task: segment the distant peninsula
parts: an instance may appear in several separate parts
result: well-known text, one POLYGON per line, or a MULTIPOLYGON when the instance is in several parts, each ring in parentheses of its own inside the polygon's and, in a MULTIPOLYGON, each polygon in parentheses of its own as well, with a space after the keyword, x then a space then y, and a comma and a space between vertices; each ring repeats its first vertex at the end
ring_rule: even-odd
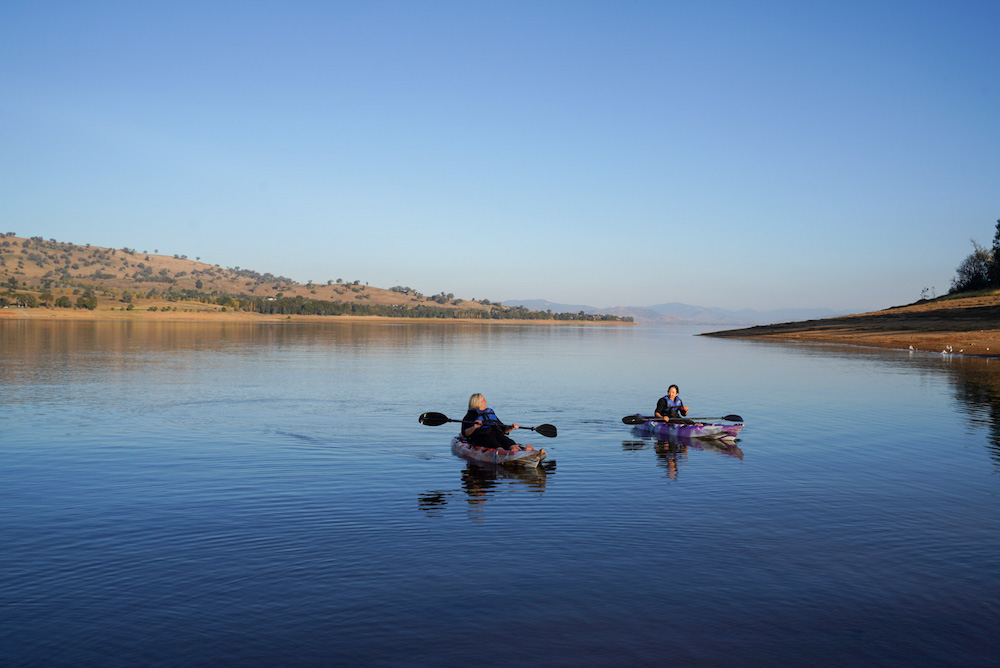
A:
POLYGON ((297 283, 288 278, 238 267, 224 268, 182 255, 170 256, 127 248, 108 248, 64 242, 35 236, 26 238, 0 232, 0 317, 29 317, 55 319, 134 319, 146 316, 160 320, 249 320, 348 318, 405 318, 495 321, 632 323, 634 318, 610 314, 556 313, 480 300, 461 299, 446 293, 426 296, 404 285, 378 289, 358 280, 335 279, 320 283, 297 283))
POLYGON ((823 319, 767 325, 706 333, 705 336, 743 338, 814 343, 856 345, 917 352, 986 357, 1000 357, 1000 291, 990 290, 970 293, 959 293, 874 312, 823 319))

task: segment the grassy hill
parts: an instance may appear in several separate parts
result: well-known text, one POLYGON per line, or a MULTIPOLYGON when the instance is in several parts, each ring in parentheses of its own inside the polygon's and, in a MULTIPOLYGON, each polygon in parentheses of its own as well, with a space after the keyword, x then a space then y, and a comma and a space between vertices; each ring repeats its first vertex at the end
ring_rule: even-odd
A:
POLYGON ((543 313, 481 301, 464 300, 445 294, 426 296, 401 285, 386 290, 362 284, 358 281, 299 284, 281 276, 240 268, 225 268, 180 256, 169 256, 126 248, 115 249, 46 240, 40 237, 25 238, 0 233, 0 305, 13 305, 25 308, 85 308, 93 310, 119 309, 224 311, 235 310, 280 313, 379 315, 406 317, 444 317, 498 319, 618 319, 609 317, 543 313))

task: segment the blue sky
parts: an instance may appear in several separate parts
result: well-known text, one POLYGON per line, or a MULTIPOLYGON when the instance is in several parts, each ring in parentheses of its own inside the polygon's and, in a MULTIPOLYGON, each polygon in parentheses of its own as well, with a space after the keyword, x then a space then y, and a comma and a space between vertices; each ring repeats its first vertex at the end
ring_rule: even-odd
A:
POLYGON ((913 302, 926 287, 942 295, 975 239, 989 247, 1000 211, 1000 3, 991 1, 693 2, 400 2, 32 2, 13 0, 0 6, 0 226, 19 235, 200 257, 205 261, 320 282, 338 278, 480 299, 543 299, 604 306, 678 302, 724 308, 821 307, 862 311, 913 302))

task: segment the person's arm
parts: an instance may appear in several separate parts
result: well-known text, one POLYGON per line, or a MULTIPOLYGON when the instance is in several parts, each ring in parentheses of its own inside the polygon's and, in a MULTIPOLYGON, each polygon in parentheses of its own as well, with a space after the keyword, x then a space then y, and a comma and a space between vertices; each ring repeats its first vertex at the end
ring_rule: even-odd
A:
POLYGON ((466 428, 466 423, 463 422, 463 429, 462 434, 467 438, 469 437, 482 426, 482 420, 477 420, 466 428))
POLYGON ((492 415, 495 420, 495 422, 491 420, 491 424, 501 431, 500 432, 504 434, 509 434, 513 430, 519 428, 519 427, 515 422, 510 425, 506 425, 500 421, 498 417, 493 413, 492 415))

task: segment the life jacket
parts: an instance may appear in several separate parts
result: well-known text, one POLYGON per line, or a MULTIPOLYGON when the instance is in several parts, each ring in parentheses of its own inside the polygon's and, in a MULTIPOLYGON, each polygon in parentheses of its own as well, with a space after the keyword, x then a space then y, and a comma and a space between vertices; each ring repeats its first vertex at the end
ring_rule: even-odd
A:
POLYGON ((672 418, 677 417, 682 417, 680 409, 684 405, 679 395, 672 400, 669 398, 669 394, 662 397, 668 408, 667 412, 667 416, 672 418))
POLYGON ((488 408, 484 410, 476 410, 477 418, 482 420, 484 428, 488 425, 491 427, 503 428, 503 425, 495 414, 492 408, 488 408))
POLYGON ((477 420, 482 420, 482 425, 479 430, 484 433, 492 428, 498 428, 502 433, 504 426, 495 414, 492 408, 488 408, 484 410, 475 409, 475 418, 469 423, 463 422, 463 429, 467 428, 467 424, 470 425, 477 420))

